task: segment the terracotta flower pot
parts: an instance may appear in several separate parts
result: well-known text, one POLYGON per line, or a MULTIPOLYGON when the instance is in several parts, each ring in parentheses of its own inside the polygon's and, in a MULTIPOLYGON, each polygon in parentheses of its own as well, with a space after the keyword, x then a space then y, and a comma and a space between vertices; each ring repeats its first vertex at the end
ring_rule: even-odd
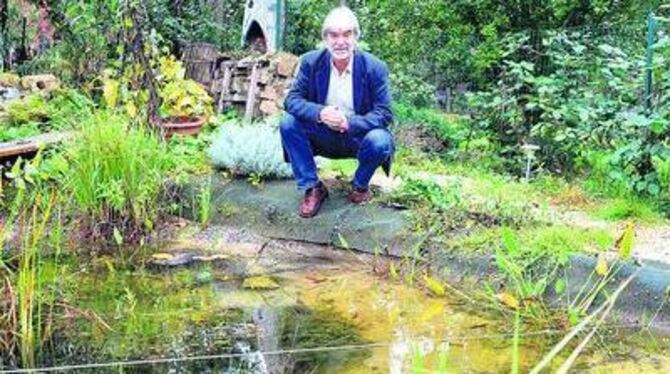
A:
POLYGON ((184 136, 187 135, 194 135, 199 132, 205 122, 205 117, 174 117, 163 120, 161 126, 164 140, 169 140, 174 135, 184 136))

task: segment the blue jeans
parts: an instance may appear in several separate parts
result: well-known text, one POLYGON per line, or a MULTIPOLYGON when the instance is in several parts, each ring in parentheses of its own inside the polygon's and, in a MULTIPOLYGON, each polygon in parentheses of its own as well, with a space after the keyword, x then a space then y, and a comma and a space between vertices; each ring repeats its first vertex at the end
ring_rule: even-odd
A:
POLYGON ((332 130, 324 124, 302 122, 287 113, 280 123, 280 132, 283 147, 291 164, 294 176, 299 190, 306 190, 316 186, 319 181, 314 156, 318 155, 333 159, 346 158, 357 158, 359 163, 352 182, 353 187, 359 189, 366 189, 376 169, 391 158, 394 151, 393 135, 386 129, 375 129, 371 130, 361 137, 352 137, 347 133, 340 133, 332 130))

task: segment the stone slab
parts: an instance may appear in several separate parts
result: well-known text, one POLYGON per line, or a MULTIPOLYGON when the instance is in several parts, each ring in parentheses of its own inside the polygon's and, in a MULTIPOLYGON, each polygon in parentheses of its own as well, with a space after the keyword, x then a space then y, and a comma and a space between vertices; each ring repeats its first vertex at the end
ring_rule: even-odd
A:
MULTIPOLYGON (((369 253, 402 257, 422 239, 413 233, 407 212, 373 203, 359 206, 353 205, 346 200, 346 191, 331 187, 330 196, 317 216, 309 219, 300 218, 297 214, 297 207, 302 195, 296 189, 294 181, 267 181, 255 186, 244 180, 227 181, 215 175, 212 179, 212 223, 230 225, 250 228, 267 237, 301 241, 357 250, 369 253)), ((182 189, 183 215, 189 218, 196 217, 199 186, 202 181, 195 181, 182 189)))

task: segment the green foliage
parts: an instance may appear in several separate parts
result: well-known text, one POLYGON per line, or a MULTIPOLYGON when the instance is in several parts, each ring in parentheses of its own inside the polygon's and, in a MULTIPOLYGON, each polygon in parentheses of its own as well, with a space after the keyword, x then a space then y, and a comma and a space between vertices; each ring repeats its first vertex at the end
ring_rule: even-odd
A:
POLYGON ((398 68, 390 73, 390 79, 392 83, 391 93, 394 99, 399 102, 406 103, 412 106, 425 107, 433 107, 437 104, 435 95, 436 87, 433 85, 413 75, 406 73, 406 68, 398 68))
MULTIPOLYGON (((202 85, 195 81, 185 78, 185 69, 180 61, 170 54, 161 56, 152 55, 152 59, 148 61, 149 69, 155 70, 156 74, 155 86, 157 95, 161 102, 159 113, 163 119, 187 119, 195 117, 203 117, 207 120, 213 114, 212 104, 213 100, 202 85)), ((103 85, 103 96, 106 106, 110 108, 121 106, 131 117, 136 118, 146 114, 150 93, 146 88, 137 86, 137 80, 141 79, 143 67, 139 66, 124 70, 109 69, 105 71, 105 76, 102 81, 103 85)))
POLYGON ((215 166, 229 170, 235 175, 250 176, 269 178, 289 178, 292 174, 290 167, 283 159, 281 143, 277 128, 269 122, 240 126, 233 121, 221 125, 220 129, 208 151, 209 156, 215 166))
POLYGON ((0 306, 0 355, 2 359, 1 365, 16 365, 16 367, 35 368, 43 352, 52 332, 50 328, 54 298, 50 286, 56 283, 57 273, 46 271, 41 259, 51 248, 47 239, 57 237, 61 226, 54 222, 53 216, 61 199, 58 191, 45 183, 39 171, 43 156, 40 152, 34 159, 27 161, 20 159, 1 177, 11 181, 15 188, 13 196, 6 200, 0 188, 2 214, 3 218, 0 227, 0 248, 4 249, 0 262, 0 291, 3 295, 3 301, 0 306), (5 263, 2 258, 15 253, 16 257, 5 263), (14 234, 21 231, 21 235, 14 234))
POLYGON ((122 28, 123 20, 120 16, 125 2, 110 0, 95 2, 85 2, 74 0, 58 0, 50 4, 50 18, 61 36, 62 40, 58 48, 58 54, 51 58, 54 65, 60 57, 67 61, 68 70, 62 73, 62 78, 81 83, 88 81, 101 72, 108 60, 115 51, 112 43, 118 36, 122 28))
POLYGON ((44 122, 47 117, 47 102, 43 96, 36 94, 32 94, 22 98, 11 102, 6 106, 7 120, 11 125, 17 126, 32 122, 44 122))
POLYGON ((162 102, 160 109, 160 113, 163 118, 182 118, 203 117, 208 118, 212 113, 212 99, 200 83, 187 79, 169 81, 160 91, 162 102))
POLYGON ((240 49, 241 30, 246 0, 232 0, 213 2, 205 2, 194 0, 186 1, 153 1, 150 9, 153 26, 160 35, 172 44, 173 50, 178 50, 187 43, 198 42, 205 42, 210 43, 223 50, 240 49))
POLYGON ((429 180, 414 179, 410 179, 405 181, 400 189, 394 193, 392 199, 401 203, 414 205, 428 203, 431 207, 443 212, 451 211, 460 206, 461 200, 461 194, 460 187, 457 183, 451 184, 448 188, 444 188, 437 183, 429 180))
POLYGON ((80 121, 84 118, 89 117, 95 109, 95 105, 89 97, 80 91, 72 88, 62 88, 52 93, 52 97, 48 101, 46 110, 48 119, 48 129, 61 130, 76 129, 80 127, 80 121))
MULTIPOLYGON (((582 2, 559 0, 548 0, 532 3, 517 1, 505 3, 493 0, 423 1, 396 2, 355 0, 346 2, 358 15, 363 33, 362 38, 367 49, 383 58, 390 66, 398 98, 403 98, 415 104, 435 102, 428 90, 430 86, 455 88, 460 82, 482 88, 499 70, 502 60, 510 56, 509 43, 510 36, 523 32, 570 27, 574 28, 609 22, 636 20, 643 22, 646 11, 660 2, 655 0, 638 2, 626 1, 612 3, 603 1, 582 2)), ((287 5, 287 26, 284 46, 290 51, 299 55, 319 45, 321 24, 328 10, 341 2, 333 0, 288 0, 287 5)), ((528 57, 535 45, 530 45, 528 49, 520 51, 519 55, 528 57)), ((530 62, 542 59, 542 54, 538 52, 530 62)))
POLYGON ((160 211, 158 199, 168 172, 172 167, 174 161, 170 157, 165 144, 143 126, 133 126, 127 117, 108 111, 101 111, 83 121, 81 133, 74 143, 66 149, 63 155, 58 155, 52 159, 50 165, 53 175, 63 186, 67 194, 71 194, 74 207, 93 226, 89 229, 102 231, 94 234, 111 235, 115 229, 132 238, 136 238, 134 235, 153 228, 160 211))
MULTIPOLYGON (((609 232, 597 229, 583 229, 562 225, 554 225, 550 226, 528 227, 516 231, 514 243, 522 242, 524 245, 517 245, 522 251, 539 255, 553 256, 564 263, 570 255, 590 250, 605 250, 613 244, 614 239, 609 232)), ((459 250, 473 252, 487 253, 498 248, 503 244, 502 227, 482 228, 468 236, 456 237, 449 241, 449 246, 459 250)), ((504 243, 510 248, 509 243, 504 243)))
MULTIPOLYGON (((224 49, 236 48, 239 44, 241 25, 245 2, 241 0, 214 3, 198 1, 172 1, 160 0, 141 2, 141 10, 138 6, 139 2, 131 1, 108 0, 96 2, 84 2, 76 0, 58 0, 49 3, 50 20, 57 30, 60 39, 55 46, 20 68, 23 73, 50 71, 58 74, 64 79, 82 83, 88 82, 98 77, 111 60, 127 61, 130 53, 129 48, 137 48, 136 41, 138 28, 133 27, 135 23, 140 23, 139 28, 145 33, 144 37, 151 43, 169 47, 174 53, 178 53, 185 44, 192 42, 210 42, 224 49)), ((13 30, 21 30, 18 24, 13 30)), ((17 40, 11 44, 18 45, 17 40)), ((38 24, 34 21, 30 24, 38 24)))
POLYGON ((465 121, 460 117, 442 112, 438 110, 427 108, 422 108, 402 103, 396 103, 393 108, 397 123, 401 126, 424 126, 430 128, 438 139, 456 149, 467 137, 468 130, 465 121))
POLYGON ((472 96, 470 102, 475 109, 475 121, 478 131, 486 133, 500 146, 500 153, 507 157, 507 170, 517 173, 523 170, 520 146, 525 143, 538 144, 541 148, 537 155, 540 168, 553 172, 563 173, 591 169, 591 183, 617 194, 629 191, 644 195, 658 196, 663 188, 652 161, 668 157, 670 150, 667 145, 668 123, 668 111, 661 108, 651 114, 645 113, 639 96, 642 90, 644 58, 643 45, 622 42, 635 36, 640 29, 633 26, 620 28, 606 34, 581 30, 545 33, 538 48, 543 48, 543 60, 519 59, 514 56, 530 46, 532 37, 521 35, 508 49, 516 52, 505 61, 495 88, 472 96))
POLYGON ((666 196, 670 196, 670 158, 663 158, 659 156, 653 156, 652 160, 660 185, 662 189, 662 193, 666 195, 666 196))
POLYGON ((41 131, 39 124, 35 122, 28 123, 20 126, 11 126, 4 122, 0 122, 0 142, 11 141, 39 135, 41 131))
POLYGON ((49 72, 67 81, 73 80, 73 66, 69 59, 69 53, 72 53, 62 44, 58 44, 44 51, 32 59, 27 61, 16 67, 16 72, 22 75, 42 74, 45 72, 49 72))
POLYGON ((68 130, 78 128, 80 119, 89 115, 93 109, 93 105, 90 99, 76 90, 70 89, 60 89, 52 92, 52 97, 48 99, 38 94, 32 94, 20 99, 10 102, 5 109, 4 118, 0 120, 0 141, 10 141, 38 135, 44 132, 56 130, 68 130))
POLYGON ((597 217, 607 220, 618 221, 632 218, 638 220, 645 222, 657 222, 661 220, 661 217, 657 209, 652 202, 639 198, 632 197, 628 198, 617 198, 599 205, 594 214, 597 217))

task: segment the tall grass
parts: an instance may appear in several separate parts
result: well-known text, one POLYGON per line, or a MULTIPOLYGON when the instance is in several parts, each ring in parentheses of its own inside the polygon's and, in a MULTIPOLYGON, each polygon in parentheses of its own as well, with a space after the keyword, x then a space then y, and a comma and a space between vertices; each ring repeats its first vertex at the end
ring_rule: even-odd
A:
POLYGON ((24 367, 35 367, 35 363, 37 343, 42 341, 42 305, 40 301, 42 286, 39 275, 40 269, 40 246, 43 239, 47 223, 50 219, 54 198, 53 194, 49 196, 47 202, 43 201, 42 195, 37 194, 34 199, 31 212, 25 212, 31 216, 24 218, 26 224, 22 225, 30 232, 24 233, 19 260, 19 265, 17 286, 18 302, 18 315, 20 356, 24 367))
POLYGON ((25 176, 10 173, 16 184, 17 188, 4 225, 0 226, 0 237, 2 237, 2 249, 5 249, 5 238, 17 238, 9 241, 7 248, 14 248, 17 252, 15 258, 10 258, 0 270, 2 278, 0 309, 2 313, 0 317, 0 369, 5 365, 20 365, 25 368, 32 368, 36 366, 36 359, 42 344, 49 333, 43 316, 46 310, 43 309, 50 298, 45 297, 41 265, 41 254, 47 235, 47 230, 52 218, 52 209, 56 200, 56 192, 40 185, 27 186, 25 176))
POLYGON ((209 221, 211 215, 212 201, 212 182, 210 177, 201 187, 198 197, 198 217, 199 221, 202 225, 206 225, 209 221))
POLYGON ((58 163, 62 166, 61 173, 62 181, 66 191, 71 194, 76 208, 85 218, 86 226, 93 235, 107 237, 117 230, 131 238, 144 231, 152 229, 160 211, 158 199, 167 173, 174 164, 165 144, 154 134, 144 127, 131 124, 127 117, 108 111, 100 111, 86 119, 82 125, 81 135, 58 163))

